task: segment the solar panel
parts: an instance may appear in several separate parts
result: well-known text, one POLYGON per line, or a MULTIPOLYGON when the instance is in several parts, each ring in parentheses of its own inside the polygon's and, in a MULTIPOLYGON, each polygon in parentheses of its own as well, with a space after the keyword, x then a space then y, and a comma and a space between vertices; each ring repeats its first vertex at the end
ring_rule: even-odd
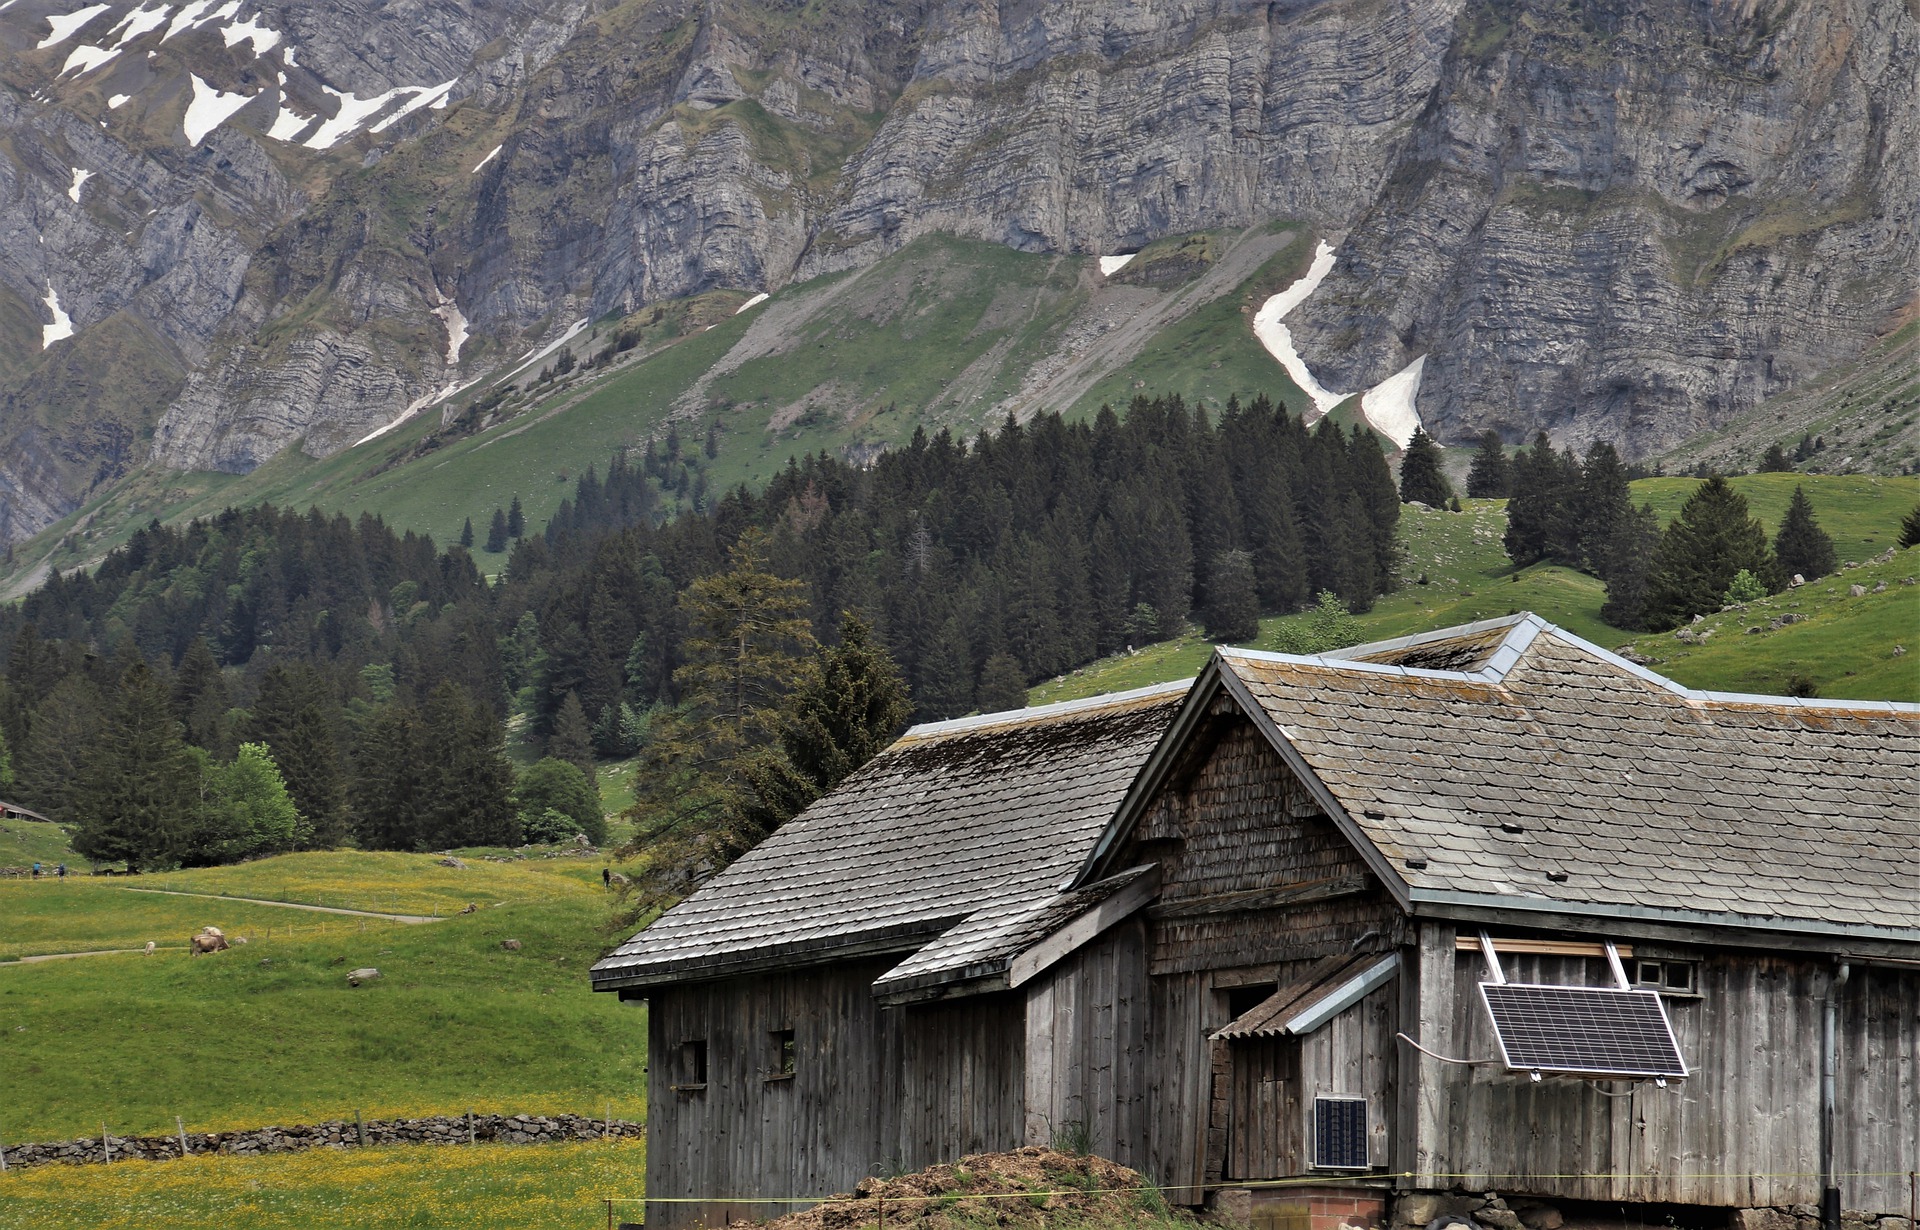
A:
POLYGON ((1364 1098, 1323 1096, 1314 1099, 1314 1164, 1315 1168, 1364 1170, 1369 1168, 1367 1103, 1364 1098))
POLYGON ((1658 992, 1595 987, 1483 983, 1479 986, 1509 1070, 1549 1071, 1591 1076, 1682 1078, 1688 1074, 1658 992))

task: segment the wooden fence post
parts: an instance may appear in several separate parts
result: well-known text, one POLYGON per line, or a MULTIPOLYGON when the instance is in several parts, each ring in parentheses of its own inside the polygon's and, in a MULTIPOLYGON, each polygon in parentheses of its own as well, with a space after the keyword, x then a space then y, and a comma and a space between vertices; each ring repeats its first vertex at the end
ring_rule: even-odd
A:
POLYGON ((471 1108, 467 1113, 467 1123, 469 1130, 469 1145, 477 1143, 474 1120, 474 1113, 471 1108))
POLYGON ((4 1141, 0 1139, 0 1173, 5 1173, 7 1170, 7 1165, 5 1157, 5 1150, 4 1141))
POLYGON ((355 1114, 355 1118, 358 1143, 360 1147, 365 1147, 368 1143, 361 1110, 357 1108, 355 1114))
POLYGON ((188 1155, 189 1149, 187 1135, 184 1128, 183 1118, 176 1115, 176 1125, 178 1130, 181 1153, 183 1159, 188 1155))
POLYGON ((112 1160, 111 1146, 107 1130, 107 1126, 103 1121, 102 1126, 103 1156, 103 1164, 110 1164, 112 1160))

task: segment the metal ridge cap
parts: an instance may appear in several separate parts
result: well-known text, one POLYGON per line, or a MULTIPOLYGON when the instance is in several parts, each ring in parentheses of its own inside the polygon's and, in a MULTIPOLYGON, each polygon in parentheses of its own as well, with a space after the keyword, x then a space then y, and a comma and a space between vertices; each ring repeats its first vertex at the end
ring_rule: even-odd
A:
POLYGON ((1194 683, 1194 677, 1127 690, 1015 710, 1009 710, 921 724, 911 727, 901 735, 896 745, 909 739, 942 735, 1006 725, 1013 725, 1089 711, 1186 691, 1194 683))
POLYGON ((1729 911, 1703 911, 1672 908, 1571 901, 1550 898, 1413 887, 1408 892, 1413 905, 1478 906, 1532 913, 1565 915, 1572 917, 1672 923, 1683 925, 1881 941, 1920 945, 1920 927, 1906 928, 1830 922, 1816 919, 1739 914, 1729 911))

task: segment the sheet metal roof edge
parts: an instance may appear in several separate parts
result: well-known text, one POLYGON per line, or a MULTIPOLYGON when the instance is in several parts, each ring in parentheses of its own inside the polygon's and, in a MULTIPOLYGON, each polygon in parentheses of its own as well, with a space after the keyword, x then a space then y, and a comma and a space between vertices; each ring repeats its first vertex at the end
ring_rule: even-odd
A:
POLYGON ((920 724, 910 728, 900 736, 900 740, 939 736, 1043 720, 1145 700, 1186 690, 1195 680, 1191 678, 1147 686, 1122 692, 1104 693, 1089 697, 1026 708, 920 724))
POLYGON ((1475 621, 1465 624, 1327 651, 1321 657, 1337 659, 1349 659, 1371 654, 1407 649, 1430 643, 1455 639, 1502 627, 1524 624, 1530 621, 1540 627, 1550 626, 1540 617, 1530 611, 1511 615, 1475 621))
POLYGON ((1631 920, 1728 930, 1747 930, 1772 934, 1815 936, 1834 939, 1857 939, 1882 941, 1900 945, 1920 945, 1920 927, 1906 928, 1828 922, 1815 919, 1750 915, 1729 911, 1702 911, 1506 895, 1465 890, 1414 888, 1410 894, 1417 915, 1444 916, 1445 910, 1419 909, 1423 906, 1481 907, 1586 920, 1596 919, 1631 920))

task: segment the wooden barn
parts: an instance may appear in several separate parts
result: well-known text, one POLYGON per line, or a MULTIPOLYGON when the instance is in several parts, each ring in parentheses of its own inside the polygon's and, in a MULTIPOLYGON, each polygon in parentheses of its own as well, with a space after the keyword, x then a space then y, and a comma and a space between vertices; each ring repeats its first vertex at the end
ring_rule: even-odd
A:
POLYGON ((1683 688, 1527 614, 1312 658, 1221 649, 1193 684, 915 729, 844 785, 595 967, 594 987, 651 1002, 648 1224, 672 1228, 770 1216, 786 1208, 753 1200, 843 1192, 880 1167, 914 1167, 976 1151, 1072 1141, 1145 1172, 1181 1203, 1212 1204, 1274 1230, 1467 1216, 1496 1230, 1596 1221, 1806 1230, 1816 1221, 1905 1230, 1920 1145, 1920 706, 1711 694, 1683 688))

